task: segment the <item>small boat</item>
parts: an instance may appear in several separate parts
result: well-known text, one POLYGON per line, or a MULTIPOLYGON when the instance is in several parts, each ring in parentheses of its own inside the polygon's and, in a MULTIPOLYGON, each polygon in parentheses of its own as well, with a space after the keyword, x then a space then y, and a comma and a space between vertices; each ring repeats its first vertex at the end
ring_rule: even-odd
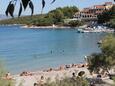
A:
POLYGON ((77 29, 77 32, 79 33, 83 33, 85 32, 81 29, 77 29))
POLYGON ((100 40, 96 43, 98 44, 102 44, 102 40, 100 40))

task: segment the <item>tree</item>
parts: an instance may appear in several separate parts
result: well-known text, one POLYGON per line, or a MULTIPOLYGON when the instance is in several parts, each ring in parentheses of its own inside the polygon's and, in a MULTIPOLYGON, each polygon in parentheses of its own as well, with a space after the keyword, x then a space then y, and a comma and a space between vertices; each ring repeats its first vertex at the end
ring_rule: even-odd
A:
POLYGON ((108 65, 105 59, 105 56, 103 54, 99 53, 93 53, 92 55, 88 56, 87 60, 88 64, 88 68, 90 71, 90 73, 95 72, 95 73, 99 73, 100 70, 103 69, 103 71, 107 71, 107 73, 109 68, 110 70, 109 63, 108 65))
POLYGON ((115 19, 111 19, 109 25, 110 27, 115 28, 115 19))
POLYGON ((57 9, 49 13, 51 14, 53 19, 54 19, 54 24, 56 24, 58 22, 62 22, 64 17, 63 12, 61 10, 57 9))
POLYGON ((100 46, 101 49, 103 54, 104 54, 108 57, 112 57, 115 61, 115 35, 110 35, 106 37, 102 40, 102 44, 100 46))
POLYGON ((110 22, 111 19, 115 19, 115 5, 109 10, 105 10, 102 14, 98 16, 98 22, 101 23, 105 23, 110 22))
POLYGON ((82 22, 84 21, 74 20, 69 22, 69 26, 74 27, 81 26, 85 23, 82 22))
POLYGON ((98 72, 102 69, 104 71, 108 72, 109 74, 109 70, 115 66, 115 35, 110 35, 106 37, 102 40, 102 44, 100 46, 102 52, 101 53, 93 54, 89 56, 88 56, 87 60, 88 64, 88 68, 90 71, 91 72, 95 72, 100 73, 98 72))
POLYGON ((61 9, 63 13, 66 18, 72 18, 75 13, 79 11, 79 10, 76 6, 70 7, 66 6, 68 7, 63 7, 65 8, 61 9))

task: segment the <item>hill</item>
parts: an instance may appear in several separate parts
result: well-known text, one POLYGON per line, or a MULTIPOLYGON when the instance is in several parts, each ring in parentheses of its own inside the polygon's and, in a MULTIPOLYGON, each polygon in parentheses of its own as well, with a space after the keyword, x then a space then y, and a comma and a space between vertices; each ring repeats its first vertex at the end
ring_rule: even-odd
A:
POLYGON ((6 17, 5 15, 1 14, 0 15, 0 20, 2 20, 10 18, 11 17, 6 17))
POLYGON ((63 20, 67 18, 72 18, 75 13, 79 11, 79 9, 77 7, 73 6, 71 7, 56 8, 56 9, 51 11, 46 14, 42 14, 30 16, 26 16, 22 17, 9 19, 2 20, 1 19, 0 24, 24 24, 31 25, 42 26, 46 26, 54 24, 59 25, 63 25, 64 23, 64 21, 63 20))

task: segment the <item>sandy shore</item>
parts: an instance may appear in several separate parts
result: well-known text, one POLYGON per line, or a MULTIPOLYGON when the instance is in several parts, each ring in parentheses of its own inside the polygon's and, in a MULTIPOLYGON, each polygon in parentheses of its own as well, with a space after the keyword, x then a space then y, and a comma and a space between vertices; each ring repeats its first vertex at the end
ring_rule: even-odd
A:
POLYGON ((25 76, 15 75, 13 77, 14 80, 15 78, 16 84, 15 86, 19 86, 20 83, 24 85, 22 86, 33 86, 33 84, 38 82, 39 81, 40 81, 41 76, 44 76, 44 81, 47 81, 49 78, 51 81, 55 81, 55 79, 63 79, 65 77, 72 77, 72 74, 73 72, 77 74, 76 75, 81 71, 85 71, 86 78, 87 77, 91 77, 91 76, 87 68, 86 67, 80 68, 75 68, 77 67, 73 68, 69 68, 65 70, 56 71, 54 70, 46 72, 48 71, 42 71, 32 72, 32 75, 25 76))
MULTIPOLYGON (((24 86, 33 86, 35 82, 36 83, 39 83, 41 80, 42 75, 44 77, 43 81, 44 83, 48 80, 50 79, 51 82, 57 80, 55 79, 61 80, 65 78, 66 77, 70 77, 70 78, 74 75, 72 75, 74 72, 77 77, 79 75, 77 74, 81 71, 84 71, 85 73, 84 77, 85 76, 87 78, 89 78, 96 79, 97 75, 98 74, 95 74, 91 75, 85 64, 78 64, 74 65, 76 64, 72 65, 74 64, 70 65, 61 66, 57 69, 53 69, 51 68, 47 70, 38 71, 34 72, 22 72, 21 74, 15 75, 11 75, 11 77, 15 82, 15 86, 21 86, 19 85, 24 86)), ((115 84, 112 79, 111 81, 109 78, 110 77, 102 77, 101 79, 108 84, 113 84, 111 85, 115 84)), ((8 75, 10 75, 9 73, 8 75)))

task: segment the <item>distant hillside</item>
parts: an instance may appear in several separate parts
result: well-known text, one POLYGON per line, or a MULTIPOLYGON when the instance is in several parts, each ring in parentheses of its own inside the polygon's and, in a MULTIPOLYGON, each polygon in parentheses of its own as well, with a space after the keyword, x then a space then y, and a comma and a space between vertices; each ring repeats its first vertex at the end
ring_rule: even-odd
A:
POLYGON ((0 20, 6 19, 10 18, 6 16, 7 15, 0 14, 0 20))
MULTIPOLYGON (((34 15, 32 16, 24 16, 19 18, 17 17, 8 19, 0 20, 0 24, 28 24, 33 20, 40 18, 40 15, 34 15)), ((42 14, 42 16, 43 16, 43 15, 42 14)))
POLYGON ((1 19, 0 24, 24 24, 31 25, 42 26, 46 26, 54 24, 59 25, 57 24, 62 25, 63 25, 63 19, 70 18, 72 18, 75 13, 79 11, 79 9, 77 7, 74 6, 70 7, 56 8, 57 9, 53 10, 46 14, 38 15, 28 16, 17 18, 8 19, 2 20, 1 19))

